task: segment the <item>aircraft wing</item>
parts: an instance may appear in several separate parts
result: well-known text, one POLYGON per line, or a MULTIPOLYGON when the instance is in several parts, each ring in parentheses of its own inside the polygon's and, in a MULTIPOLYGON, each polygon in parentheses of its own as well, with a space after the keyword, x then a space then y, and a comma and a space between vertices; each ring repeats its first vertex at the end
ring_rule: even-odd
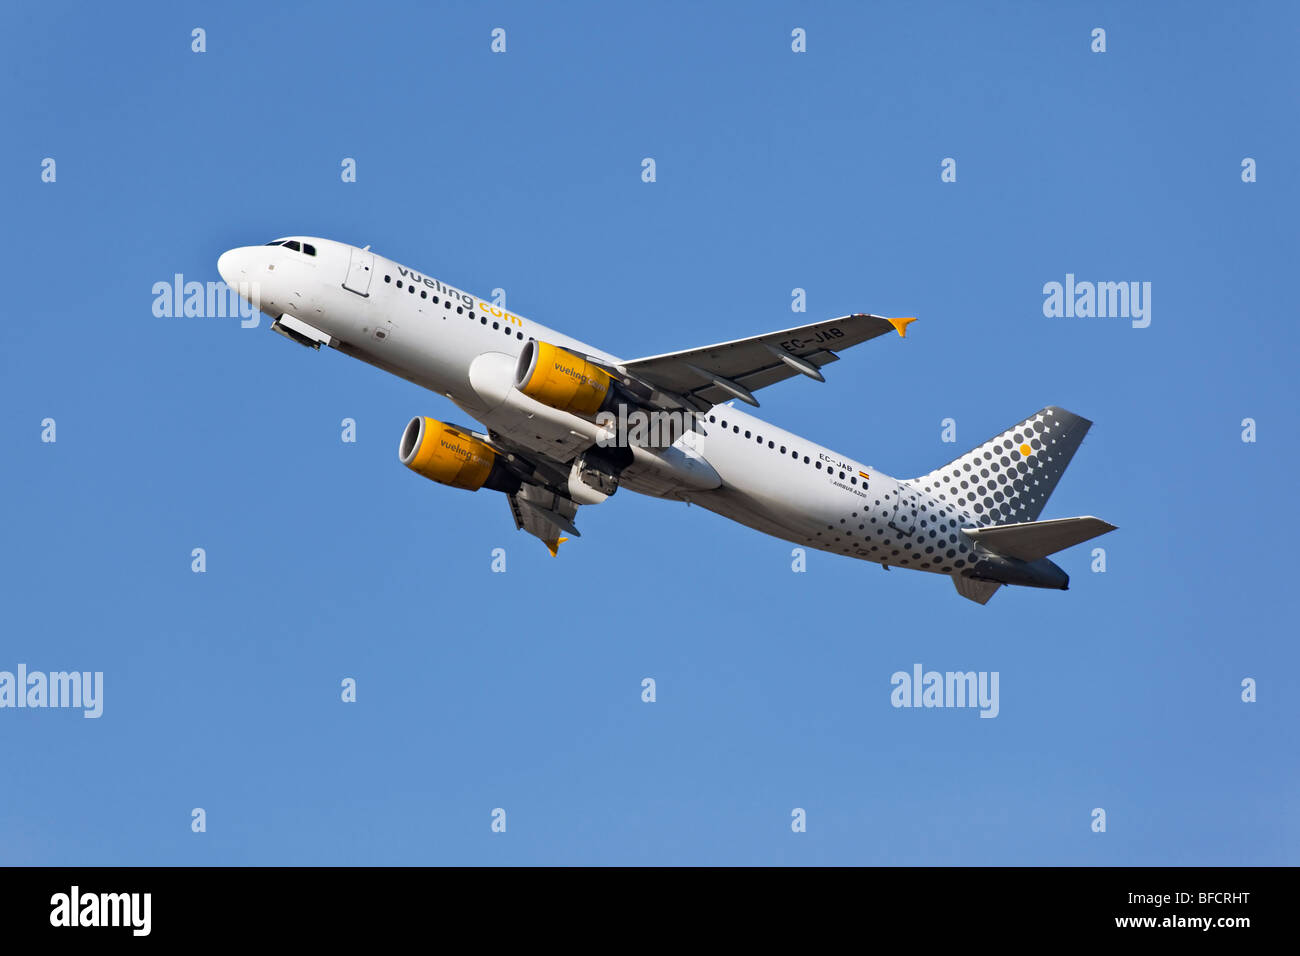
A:
POLYGON ((534 484, 523 484, 517 493, 507 496, 517 528, 539 538, 548 548, 553 556, 557 555, 559 544, 568 539, 562 535, 565 531, 574 536, 581 536, 574 523, 578 507, 571 499, 534 484))
POLYGON ((575 523, 579 505, 557 489, 562 489, 568 474, 567 460, 548 457, 518 446, 499 435, 473 433, 476 438, 484 441, 507 460, 509 466, 521 479, 520 489, 507 497, 516 528, 535 536, 545 544, 553 556, 557 555, 559 544, 569 539, 563 535, 581 536, 575 523))
POLYGON ((838 359, 836 352, 895 330, 902 337, 913 318, 890 318, 867 314, 856 314, 808 325, 693 349, 642 358, 618 364, 617 370, 656 389, 679 397, 700 411, 736 397, 757 407, 752 392, 800 373, 823 382, 820 368, 838 359))

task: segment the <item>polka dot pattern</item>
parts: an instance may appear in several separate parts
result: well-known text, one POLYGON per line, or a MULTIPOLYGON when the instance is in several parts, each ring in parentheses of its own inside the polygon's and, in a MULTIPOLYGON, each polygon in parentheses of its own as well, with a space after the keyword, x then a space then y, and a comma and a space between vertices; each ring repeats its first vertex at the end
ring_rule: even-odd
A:
POLYGON ((897 567, 960 575, 977 562, 974 544, 960 529, 1035 520, 1092 423, 1058 407, 1046 408, 927 476, 901 481, 875 472, 866 501, 856 497, 819 530, 807 530, 802 537, 788 539, 821 550, 897 567))
POLYGON ((1092 423, 1059 407, 1047 407, 938 470, 905 483, 909 498, 929 499, 935 506, 955 513, 961 526, 984 526, 1035 521, 1092 423))

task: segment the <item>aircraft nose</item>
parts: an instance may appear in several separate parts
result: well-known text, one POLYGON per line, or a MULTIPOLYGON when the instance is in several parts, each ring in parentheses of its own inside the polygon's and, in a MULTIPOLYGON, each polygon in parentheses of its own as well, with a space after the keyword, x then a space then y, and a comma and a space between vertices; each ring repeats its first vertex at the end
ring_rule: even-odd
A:
POLYGON ((236 287, 238 282, 247 280, 241 249, 232 249, 221 254, 217 261, 217 269, 222 278, 229 287, 236 287))

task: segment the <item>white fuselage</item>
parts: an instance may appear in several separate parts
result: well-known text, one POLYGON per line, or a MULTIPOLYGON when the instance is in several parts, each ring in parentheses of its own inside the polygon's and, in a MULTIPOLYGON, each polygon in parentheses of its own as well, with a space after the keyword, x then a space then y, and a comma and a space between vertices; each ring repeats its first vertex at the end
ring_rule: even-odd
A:
MULTIPOLYGON (((486 375, 512 366, 529 339, 551 343, 617 366, 620 358, 375 254, 330 240, 296 237, 316 250, 311 256, 284 246, 249 246, 223 254, 218 267, 229 286, 253 282, 258 308, 274 317, 291 316, 320 333, 326 344, 446 397, 493 432, 539 452, 563 450, 566 442, 590 443, 575 417, 547 409, 513 391, 481 386, 486 375)), ((770 535, 804 546, 885 564, 952 574, 971 564, 973 543, 960 529, 971 522, 971 514, 938 490, 898 481, 857 460, 831 450, 729 405, 718 405, 704 415, 698 428, 664 450, 640 449, 621 477, 620 486, 649 496, 685 500, 770 535)))

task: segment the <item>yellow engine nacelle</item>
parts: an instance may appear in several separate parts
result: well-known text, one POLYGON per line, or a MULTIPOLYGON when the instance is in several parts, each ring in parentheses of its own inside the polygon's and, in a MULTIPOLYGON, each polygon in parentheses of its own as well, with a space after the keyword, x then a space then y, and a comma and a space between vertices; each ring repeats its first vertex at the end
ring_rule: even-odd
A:
POLYGON ((484 487, 505 491, 517 490, 520 482, 502 465, 496 452, 483 442, 461 429, 428 417, 415 417, 408 424, 399 443, 399 458, 404 465, 424 477, 449 486, 474 491, 484 487))
POLYGON ((516 369, 515 386, 521 393, 552 408, 584 416, 592 416, 614 404, 616 397, 616 386, 609 372, 564 349, 541 341, 529 341, 521 352, 516 369))

